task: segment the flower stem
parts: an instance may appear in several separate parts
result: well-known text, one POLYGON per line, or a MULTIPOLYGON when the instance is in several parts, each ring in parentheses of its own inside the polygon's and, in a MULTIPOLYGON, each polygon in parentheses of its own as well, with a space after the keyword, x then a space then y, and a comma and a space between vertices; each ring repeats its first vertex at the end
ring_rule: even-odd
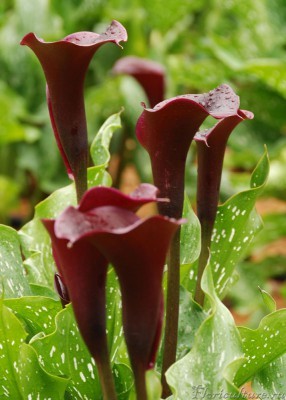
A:
POLYGON ((226 140, 222 140, 221 143, 216 143, 210 147, 206 146, 205 143, 197 142, 198 156, 198 170, 197 193, 197 212, 198 218, 201 224, 201 251, 199 259, 198 272, 194 300, 203 307, 205 297, 201 287, 201 281, 204 270, 208 262, 210 252, 212 231, 214 226, 219 198, 219 194, 222 171, 223 161, 226 144, 226 140))
POLYGON ((179 311, 180 280, 180 227, 176 232, 172 241, 170 249, 167 277, 167 289, 166 312, 165 339, 164 337, 163 363, 162 366, 162 376, 161 380, 163 389, 162 395, 164 399, 172 394, 166 380, 165 374, 168 369, 176 360, 176 355, 178 331, 179 311))
POLYGON ((99 364, 97 361, 97 365, 99 376, 100 381, 103 393, 103 399, 106 400, 117 400, 117 398, 113 377, 107 348, 107 344, 106 342, 106 346, 103 346, 101 354, 101 359, 99 364))
POLYGON ((146 384, 146 372, 144 368, 139 368, 141 367, 137 365, 136 367, 134 366, 132 367, 134 375, 135 384, 136 394, 136 399, 139 400, 148 400, 146 384))
POLYGON ((86 191, 88 187, 87 182, 87 169, 85 166, 76 177, 75 175, 75 187, 76 191, 77 201, 79 203, 83 195, 86 191))

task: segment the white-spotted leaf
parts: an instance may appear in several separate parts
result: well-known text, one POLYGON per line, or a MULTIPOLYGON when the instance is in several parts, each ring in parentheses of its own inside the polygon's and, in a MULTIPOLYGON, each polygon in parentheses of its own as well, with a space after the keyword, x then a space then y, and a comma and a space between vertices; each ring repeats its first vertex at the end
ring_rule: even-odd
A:
POLYGON ((3 296, 6 298, 13 298, 31 294, 30 288, 26 277, 24 273, 24 269, 21 255, 20 242, 17 231, 7 226, 0 225, 0 291, 4 290, 3 296))
POLYGON ((24 342, 27 335, 22 324, 8 308, 3 305, 3 301, 0 299, 0 398, 3 399, 23 400, 19 386, 19 379, 18 375, 19 369, 19 348, 24 342))
POLYGON ((90 400, 97 398, 101 398, 101 391, 96 366, 94 360, 90 355, 81 337, 76 323, 74 317, 70 304, 58 314, 56 318, 56 330, 50 335, 33 340, 31 344, 36 351, 38 355, 40 363, 44 370, 53 375, 69 377, 69 383, 67 389, 70 399, 76 400, 83 398, 90 400))
POLYGON ((220 301, 215 292, 211 269, 208 265, 203 277, 202 286, 211 304, 211 313, 207 319, 203 322, 197 332, 192 349, 187 355, 177 362, 168 370, 166 375, 168 383, 172 389, 174 394, 173 398, 177 400, 182 400, 195 398, 200 399, 206 398, 206 393, 210 396, 221 391, 230 394, 235 394, 239 398, 244 398, 239 393, 238 388, 233 385, 230 378, 234 375, 234 369, 238 367, 242 361, 243 352, 240 337, 231 314, 227 308, 220 301), (200 384, 204 390, 197 391, 197 389, 200 384))
POLYGON ((68 382, 67 378, 50 375, 40 366, 36 352, 29 344, 24 344, 20 347, 20 351, 18 365, 18 370, 19 382, 23 399, 34 400, 34 399, 45 400, 63 400, 68 382))
POLYGON ((258 328, 254 330, 243 327, 239 328, 239 331, 242 338, 244 352, 246 360, 242 365, 236 374, 235 381, 237 385, 241 385, 248 381, 258 372, 281 356, 286 352, 286 337, 285 333, 286 327, 286 309, 281 309, 263 318, 258 328))
MULTIPOLYGON (((236 279, 235 272, 235 267, 237 263, 241 258, 252 240, 262 227, 262 222, 260 217, 255 210, 255 202, 265 187, 269 171, 269 161, 267 152, 266 150, 252 174, 250 185, 250 189, 240 192, 229 199, 223 204, 218 207, 217 215, 213 232, 212 238, 210 263, 213 271, 213 277, 218 295, 221 299, 225 296, 230 286, 234 284, 236 279)), ((197 262, 184 273, 183 285, 188 288, 191 292, 194 292, 196 283, 197 262)))
POLYGON ((61 303, 50 298, 37 296, 27 296, 22 298, 14 299, 8 299, 4 301, 4 304, 11 309, 18 319, 22 320, 26 327, 26 329, 30 336, 34 336, 41 332, 45 334, 49 334, 53 332, 55 328, 55 318, 57 314, 62 308, 61 303))

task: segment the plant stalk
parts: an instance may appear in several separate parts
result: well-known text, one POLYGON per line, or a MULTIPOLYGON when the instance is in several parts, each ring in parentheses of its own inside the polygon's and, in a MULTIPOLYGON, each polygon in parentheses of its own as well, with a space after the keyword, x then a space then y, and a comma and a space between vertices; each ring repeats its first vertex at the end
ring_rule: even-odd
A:
POLYGON ((107 344, 106 342, 102 349, 100 363, 97 362, 97 365, 99 376, 100 381, 103 393, 103 399, 106 400, 117 400, 117 397, 112 373, 111 366, 109 358, 109 354, 107 348, 107 344))
POLYGON ((137 367, 133 367, 134 378, 135 382, 136 398, 138 400, 148 400, 146 384, 146 372, 144 368, 136 366, 137 367))
POLYGON ((168 369, 176 360, 176 355, 178 331, 179 311, 180 280, 180 227, 176 232, 172 241, 170 248, 167 276, 167 289, 166 312, 166 320, 162 369, 162 374, 161 381, 163 390, 162 393, 164 399, 172 394, 166 380, 165 374, 168 369))

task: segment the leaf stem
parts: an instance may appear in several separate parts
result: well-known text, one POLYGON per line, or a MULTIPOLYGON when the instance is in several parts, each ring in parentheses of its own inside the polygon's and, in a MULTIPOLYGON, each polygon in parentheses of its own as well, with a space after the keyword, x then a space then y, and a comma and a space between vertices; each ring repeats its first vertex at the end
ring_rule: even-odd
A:
POLYGON ((170 248, 167 276, 167 289, 166 312, 166 320, 162 369, 162 374, 161 381, 163 389, 162 395, 164 399, 172 394, 166 380, 165 374, 168 369, 176 360, 176 355, 178 331, 179 311, 180 278, 180 227, 176 232, 172 241, 170 248))

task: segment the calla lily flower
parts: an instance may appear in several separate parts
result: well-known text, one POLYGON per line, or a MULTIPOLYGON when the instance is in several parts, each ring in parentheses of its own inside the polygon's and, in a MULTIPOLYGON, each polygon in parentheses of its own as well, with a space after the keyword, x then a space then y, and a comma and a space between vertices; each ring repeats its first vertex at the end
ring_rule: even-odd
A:
POLYGON ((145 108, 138 120, 136 130, 136 134, 139 141, 148 152, 151 159, 154 183, 159 189, 162 196, 170 199, 170 203, 159 205, 159 210, 161 214, 176 218, 180 218, 182 214, 184 191, 184 186, 185 164, 188 151, 191 143, 202 122, 209 116, 219 119, 237 115, 238 109, 238 98, 228 85, 223 84, 208 93, 202 94, 191 94, 179 96, 166 100, 158 104, 152 109, 145 108))
POLYGON ((147 96, 149 103, 152 108, 158 103, 164 99, 165 89, 165 71, 164 67, 160 64, 156 62, 150 60, 137 57, 133 56, 128 56, 120 59, 116 62, 113 68, 113 74, 124 74, 129 75, 133 77, 137 80, 144 90, 147 96))
POLYGON ((197 213, 201 224, 202 234, 202 238, 201 255, 199 261, 198 278, 195 299, 202 305, 204 296, 200 288, 201 277, 209 256, 209 251, 211 243, 211 236, 215 221, 219 199, 219 195, 223 163, 225 151, 228 139, 231 133, 239 123, 247 119, 251 119, 255 116, 249 111, 238 109, 236 115, 227 117, 221 120, 212 128, 204 132, 198 132, 194 138, 197 144, 198 158, 198 171, 197 194, 197 213))
POLYGON ((96 50, 105 43, 112 42, 118 45, 122 41, 127 41, 127 34, 125 29, 118 21, 113 21, 104 33, 100 34, 89 32, 82 32, 74 33, 59 41, 53 42, 45 42, 37 37, 34 33, 29 33, 22 40, 20 44, 29 46, 33 51, 41 63, 47 82, 47 99, 50 115, 52 125, 57 142, 69 176, 75 179, 78 198, 81 198, 87 187, 87 178, 88 154, 87 131, 83 92, 85 75, 89 64, 96 50))
POLYGON ((47 220, 43 221, 51 237, 56 264, 66 283, 80 331, 91 353, 96 360, 102 382, 106 379, 106 366, 108 355, 105 328, 105 286, 108 261, 112 263, 119 278, 122 294, 124 331, 131 362, 134 372, 137 388, 142 393, 145 389, 145 371, 153 366, 160 336, 163 314, 162 278, 165 259, 171 238, 181 222, 156 215, 142 221, 134 212, 143 204, 156 200, 156 189, 151 185, 141 185, 131 196, 127 196, 114 189, 99 187, 91 189, 86 193, 78 207, 69 207, 55 220, 47 220))

